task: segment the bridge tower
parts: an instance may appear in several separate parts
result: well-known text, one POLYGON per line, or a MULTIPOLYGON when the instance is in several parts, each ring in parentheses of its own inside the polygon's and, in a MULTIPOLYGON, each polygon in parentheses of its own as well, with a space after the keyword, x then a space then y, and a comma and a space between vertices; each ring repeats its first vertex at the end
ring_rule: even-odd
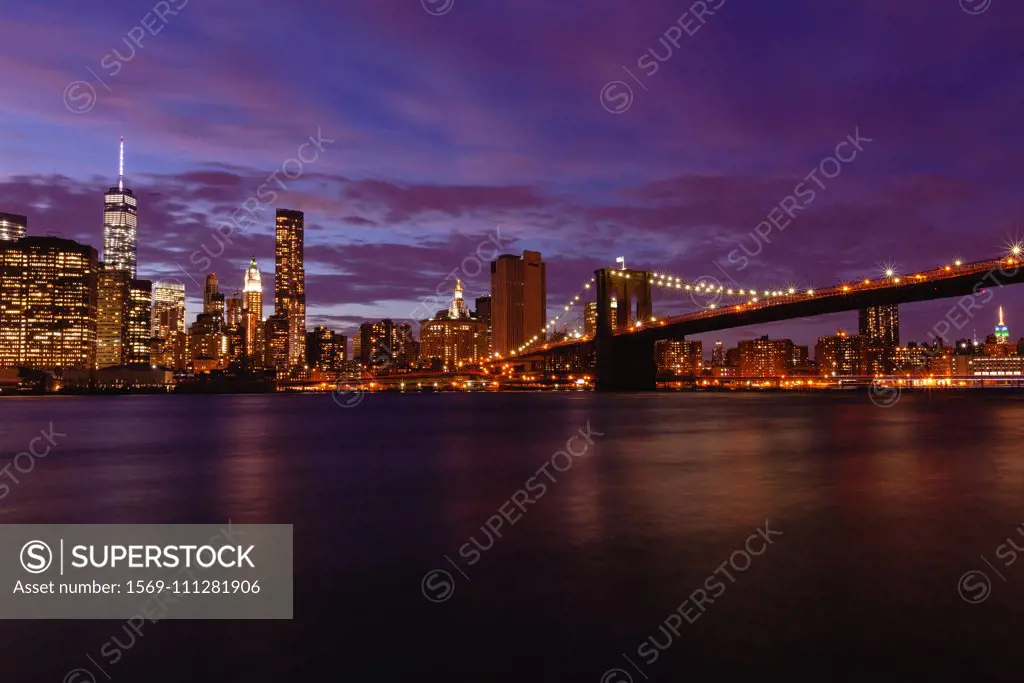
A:
POLYGON ((625 335, 615 335, 629 328, 631 322, 640 321, 647 323, 652 319, 651 272, 620 269, 600 269, 595 272, 597 311, 595 335, 596 369, 596 390, 603 392, 626 391, 646 391, 655 389, 656 371, 653 337, 643 331, 625 335))

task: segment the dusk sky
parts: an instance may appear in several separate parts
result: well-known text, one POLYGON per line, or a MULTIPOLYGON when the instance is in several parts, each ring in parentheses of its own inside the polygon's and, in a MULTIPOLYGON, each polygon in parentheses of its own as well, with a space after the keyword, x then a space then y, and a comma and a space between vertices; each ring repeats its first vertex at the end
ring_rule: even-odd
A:
MULTIPOLYGON (((188 285, 191 320, 206 272, 217 271, 225 291, 241 287, 244 268, 254 254, 264 273, 265 301, 272 304, 274 207, 305 211, 308 320, 350 334, 364 318, 405 318, 461 264, 469 298, 486 293, 490 277, 469 258, 498 226, 507 251, 539 250, 548 264, 549 310, 554 314, 597 269, 624 255, 627 265, 758 289, 817 286, 878 275, 886 262, 903 272, 1000 255, 1024 232, 1024 4, 1014 0, 708 0, 696 20, 690 1, 412 0, 305 1, 151 0, 5 0, 0 65, 0 211, 28 214, 30 234, 54 234, 102 247, 102 193, 116 182, 118 138, 126 137, 126 181, 139 197, 139 275, 150 280, 173 278, 188 285), (862 147, 788 224, 759 239, 751 231, 844 141, 859 132, 862 147), (204 244, 217 255, 214 232, 277 171, 284 187, 205 269, 196 264, 204 244), (319 130, 324 151, 307 146, 300 178, 285 178, 280 169, 319 130), (757 256, 740 269, 741 244, 757 256)), ((808 343, 839 328, 856 329, 855 313, 706 335, 729 342, 766 333, 808 343)), ((961 336, 989 334, 1002 303, 1013 340, 1024 334, 1024 288, 1007 288, 962 328, 961 336)), ((902 341, 923 339, 952 301, 902 306, 902 341)), ((662 296, 656 314, 694 309, 688 299, 662 296)))

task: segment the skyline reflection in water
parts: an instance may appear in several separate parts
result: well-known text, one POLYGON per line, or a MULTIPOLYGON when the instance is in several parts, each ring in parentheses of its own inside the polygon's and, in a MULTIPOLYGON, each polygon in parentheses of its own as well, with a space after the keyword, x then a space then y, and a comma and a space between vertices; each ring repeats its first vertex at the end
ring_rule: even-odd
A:
MULTIPOLYGON (((595 680, 631 652, 767 519, 784 534, 643 673, 668 681, 684 672, 722 675, 806 671, 829 659, 853 669, 938 673, 964 667, 979 675, 1010 670, 1024 591, 1024 563, 1004 568, 983 605, 967 604, 957 593, 957 580, 1013 533, 1024 517, 1024 403, 1011 394, 906 394, 890 408, 875 407, 865 395, 695 394, 610 395, 554 394, 369 395, 357 408, 341 409, 327 396, 142 396, 0 399, 0 465, 50 423, 66 437, 0 500, 2 523, 290 523, 295 525, 296 619, 285 624, 163 621, 152 625, 112 674, 112 679, 162 681, 314 676, 327 669, 369 681, 427 674, 453 680, 595 680), (523 509, 473 564, 458 552, 505 503, 587 423, 602 436, 565 471, 550 470, 546 492, 523 509), (440 605, 425 600, 420 583, 425 573, 438 567, 453 575, 454 595, 440 605)), ((110 622, 0 622, 6 669, 19 680, 58 680, 117 627, 110 622)))

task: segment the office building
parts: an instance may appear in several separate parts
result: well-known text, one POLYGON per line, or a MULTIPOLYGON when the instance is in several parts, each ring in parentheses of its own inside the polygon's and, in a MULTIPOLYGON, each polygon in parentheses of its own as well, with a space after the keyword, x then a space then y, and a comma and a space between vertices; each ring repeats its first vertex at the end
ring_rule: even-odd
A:
POLYGON ((487 322, 471 316, 464 303, 461 282, 457 281, 453 298, 446 315, 422 321, 420 325, 420 340, 419 359, 443 371, 453 371, 465 366, 477 365, 484 361, 488 354, 487 322))
POLYGON ((307 334, 307 345, 306 358, 310 369, 326 371, 332 371, 340 369, 345 357, 347 341, 346 337, 335 332, 324 326, 317 326, 307 334))
POLYGON ((0 242, 15 241, 27 235, 27 217, 19 214, 6 213, 0 212, 0 242))
POLYGON ((491 263, 491 310, 492 352, 506 356, 534 337, 543 338, 546 327, 546 267, 539 252, 524 251, 522 257, 511 255, 501 255, 491 263))
POLYGON ((589 302, 584 305, 584 336, 592 337, 596 334, 597 320, 597 302, 589 302))
POLYGON ((304 214, 300 211, 278 209, 276 213, 275 244, 275 314, 285 316, 288 320, 288 340, 287 357, 291 368, 305 365, 306 333, 306 311, 304 265, 304 214))
POLYGON ((704 365, 703 358, 703 347, 701 341, 660 340, 655 343, 655 354, 657 373, 675 376, 698 376, 702 374, 704 365))
POLYGON ((131 274, 126 271, 103 268, 99 273, 98 282, 97 334, 96 364, 99 369, 123 365, 127 315, 129 302, 131 274))
POLYGON ((152 331, 152 281, 133 279, 128 282, 128 287, 126 299, 126 314, 124 332, 124 341, 122 365, 151 365, 152 331))
POLYGON ((738 345, 739 355, 739 375, 744 377, 757 378, 779 377, 786 374, 791 366, 793 355, 793 346, 792 341, 787 339, 777 340, 771 340, 766 335, 757 339, 740 341, 738 345))
POLYGON ((859 326, 859 336, 871 342, 879 342, 884 349, 892 349, 900 345, 899 324, 899 312, 897 304, 887 304, 885 305, 871 306, 859 310, 858 318, 859 326))
POLYGON ((990 357, 970 356, 968 361, 968 370, 967 375, 979 378, 1019 378, 1024 376, 1024 357, 1020 356, 990 357))
POLYGON ((836 335, 819 338, 815 348, 815 358, 818 363, 820 375, 828 377, 849 376, 857 376, 865 374, 866 365, 864 356, 865 338, 858 335, 849 335, 843 331, 838 331, 836 335))
POLYGON ((189 348, 193 370, 198 373, 208 373, 215 370, 222 370, 228 367, 230 360, 230 351, 229 338, 222 318, 216 313, 200 313, 196 320, 189 328, 189 348))
POLYGON ((153 340, 152 285, 150 281, 133 279, 126 270, 108 269, 104 266, 98 274, 97 308, 96 367, 103 368, 139 364, 150 364, 153 340))
POLYGON ((244 275, 243 298, 244 346, 247 357, 251 359, 258 359, 262 364, 263 348, 263 334, 264 330, 263 319, 262 276, 254 255, 244 275))
POLYGON ((16 241, 0 241, 0 367, 28 367, 41 369, 72 368, 91 369, 95 363, 96 337, 98 260, 95 248, 69 240, 52 237, 25 237, 16 241))
POLYGON ((390 319, 363 323, 359 330, 359 340, 357 346, 359 354, 358 360, 363 366, 371 368, 378 372, 393 372, 409 368, 419 356, 419 346, 413 338, 411 325, 407 323, 396 323, 390 319))
POLYGON ((236 289, 231 295, 226 298, 225 303, 225 322, 228 327, 239 326, 242 324, 243 301, 241 291, 236 289))
POLYGON ((713 347, 711 361, 712 366, 717 367, 722 367, 726 365, 726 351, 723 343, 721 340, 717 340, 713 347))
POLYGON ((124 141, 121 137, 118 184, 107 191, 104 196, 103 241, 104 248, 103 261, 105 269, 127 272, 132 279, 137 277, 136 267, 137 253, 137 201, 133 193, 124 185, 124 141))
POLYGON ((205 279, 203 306, 203 313, 217 317, 223 320, 225 311, 225 304, 224 297, 219 288, 219 280, 216 273, 209 273, 205 279))
POLYGON ((288 347, 289 341, 289 323, 286 315, 276 313, 267 317, 264 323, 264 367, 272 369, 279 378, 287 377, 289 369, 288 347))
POLYGON ((170 338, 172 332, 186 332, 186 293, 185 286, 181 283, 169 281, 158 281, 153 286, 152 319, 152 326, 151 333, 154 338, 165 340, 170 338))
POLYGON ((859 309, 858 320, 860 343, 861 367, 857 374, 876 376, 889 374, 894 371, 895 365, 893 354, 900 342, 898 304, 886 304, 859 309))

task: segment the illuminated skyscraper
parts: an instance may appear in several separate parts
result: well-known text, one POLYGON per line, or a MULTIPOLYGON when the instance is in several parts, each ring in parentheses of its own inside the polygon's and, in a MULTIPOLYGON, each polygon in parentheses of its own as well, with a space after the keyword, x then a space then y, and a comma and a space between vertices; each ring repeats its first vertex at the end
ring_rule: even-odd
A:
POLYGON ((864 308, 859 310, 859 335, 867 340, 879 342, 884 349, 891 349, 899 346, 899 319, 898 304, 886 304, 864 308))
POLYGON ((152 291, 152 281, 132 279, 128 284, 127 311, 125 330, 125 342, 123 364, 128 365, 144 364, 149 365, 151 361, 152 291))
POLYGON ((171 281, 159 281, 153 285, 152 326, 151 334, 155 339, 168 340, 173 332, 186 332, 186 312, 185 305, 186 293, 184 284, 171 281))
POLYGON ((97 342, 96 363, 98 368, 115 367, 123 364, 129 291, 130 274, 126 271, 103 268, 99 273, 98 284, 97 342))
POLYGON ((225 301, 225 322, 230 327, 240 325, 242 320, 243 300, 240 291, 236 289, 225 301))
POLYGON ((598 311, 597 306, 597 302, 589 302, 584 305, 584 335, 588 337, 592 337, 595 335, 597 326, 597 315, 598 311))
POLYGON ((243 291, 243 309, 245 354, 252 359, 262 359, 262 349, 263 329, 262 276, 254 256, 253 256, 245 273, 243 291))
POLYGON ((0 367, 24 366, 42 369, 65 368, 91 369, 95 361, 97 300, 97 254, 94 248, 73 241, 51 237, 26 237, 18 241, 0 241, 0 367))
POLYGON ((307 334, 307 362, 311 368, 324 371, 331 371, 341 369, 341 365, 345 360, 347 338, 323 326, 317 326, 307 334))
POLYGON ((129 273, 131 278, 136 278, 137 252, 137 201, 131 190, 124 186, 124 141, 122 136, 120 150, 119 178, 117 186, 109 189, 104 197, 104 219, 103 238, 104 248, 103 261, 106 269, 123 271, 129 273))
POLYGON ((869 375, 890 374, 895 367, 894 354, 900 342, 898 304, 887 304, 864 308, 859 311, 859 337, 863 340, 860 347, 864 366, 860 370, 869 375))
POLYGON ((998 310, 999 316, 999 320, 995 330, 996 344, 1009 344, 1009 332, 1004 320, 1003 309, 1001 305, 998 310))
POLYGON ((539 252, 524 251, 522 257, 511 255, 501 255, 491 263, 492 329, 492 351, 505 357, 532 337, 543 335, 546 321, 546 267, 539 252))
POLYGON ((14 241, 26 235, 27 231, 27 217, 20 215, 0 212, 0 242, 9 241, 14 241))
POLYGON ((132 279, 127 271, 103 268, 99 273, 97 292, 97 337, 96 364, 98 368, 150 363, 150 350, 153 326, 152 305, 152 285, 150 281, 132 279))
POLYGON ((717 340, 713 347, 711 361, 712 366, 721 367, 726 365, 726 351, 723 343, 721 340, 717 340))
POLYGON ((393 372, 406 368, 416 360, 419 354, 418 344, 413 338, 411 325, 407 323, 396 323, 389 318, 379 321, 363 323, 360 327, 355 347, 357 354, 355 358, 363 365, 371 368, 376 372, 393 372))
POLYGON ((276 377, 283 378, 287 377, 289 366, 288 360, 289 322, 287 317, 281 314, 275 314, 268 317, 264 324, 264 367, 274 369, 276 377))
POLYGON ((278 209, 276 213, 275 268, 275 315, 288 317, 288 333, 287 354, 288 362, 291 367, 299 367, 305 364, 306 336, 306 312, 304 266, 304 215, 301 211, 278 209))

